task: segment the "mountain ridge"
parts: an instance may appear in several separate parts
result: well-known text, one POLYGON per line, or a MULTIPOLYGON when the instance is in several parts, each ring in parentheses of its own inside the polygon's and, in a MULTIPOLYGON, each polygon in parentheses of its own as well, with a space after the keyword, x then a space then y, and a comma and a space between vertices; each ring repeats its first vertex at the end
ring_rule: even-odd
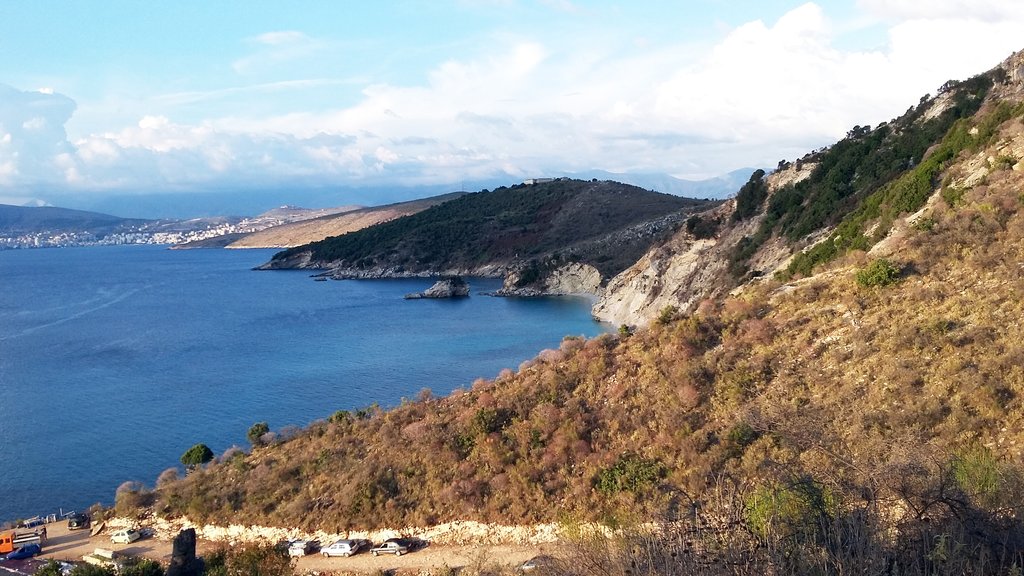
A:
POLYGON ((522 184, 469 194, 407 217, 276 254, 262 269, 299 268, 322 270, 337 278, 368 277, 395 277, 423 275, 468 275, 503 276, 512 271, 521 272, 520 285, 536 282, 564 264, 587 264, 607 278, 632 263, 654 240, 679 225, 687 214, 714 206, 714 202, 680 198, 615 182, 554 179, 534 184, 522 184))

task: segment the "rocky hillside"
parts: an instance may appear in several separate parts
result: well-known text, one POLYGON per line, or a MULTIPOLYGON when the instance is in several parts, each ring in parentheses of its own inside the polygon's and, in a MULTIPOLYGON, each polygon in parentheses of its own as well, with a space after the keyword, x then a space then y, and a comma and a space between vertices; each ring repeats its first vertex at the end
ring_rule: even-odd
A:
POLYGON ((921 208, 936 189, 949 187, 943 180, 948 164, 962 154, 989 143, 995 127, 1008 118, 1019 89, 1020 76, 1019 57, 1012 58, 996 69, 962 82, 948 82, 935 97, 926 98, 898 118, 875 127, 855 126, 842 141, 792 162, 782 161, 772 175, 752 178, 732 202, 648 252, 639 261, 611 281, 594 311, 596 317, 615 323, 648 324, 666 305, 690 311, 704 298, 720 296, 755 277, 778 274, 783 277, 808 276, 818 266, 852 250, 865 250, 885 237, 899 219, 921 208))
MULTIPOLYGON (((592 549, 601 559, 640 573, 915 574, 1011 574, 1024 564, 1024 336, 1021 264, 1024 260, 1024 56, 1018 55, 981 81, 952 86, 911 120, 880 134, 862 129, 847 145, 859 146, 859 138, 913 132, 915 123, 957 115, 913 163, 876 164, 868 153, 838 172, 874 186, 847 186, 847 196, 824 194, 840 144, 766 180, 756 172, 730 208, 703 214, 661 249, 660 262, 686 261, 672 246, 697 254, 727 244, 711 274, 758 278, 733 294, 703 299, 687 311, 664 307, 647 329, 585 340, 571 338, 520 367, 439 400, 427 394, 392 410, 339 411, 294 436, 227 455, 207 468, 162 486, 153 497, 158 512, 218 522, 299 525, 311 530, 434 525, 456 519, 528 523, 586 518, 619 527, 653 519, 673 521, 660 532, 634 534, 623 547, 592 549), (684 571, 648 569, 658 559, 684 571), (820 201, 837 211, 814 215, 820 201), (780 211, 800 197, 802 210, 780 211), (807 247, 786 263, 793 244, 807 247), (703 219, 730 224, 726 233, 703 219), (893 177, 883 168, 900 164, 893 177)), ((673 293, 677 281, 651 274, 661 293, 673 293)))
POLYGON ((418 200, 373 207, 354 207, 315 217, 287 223, 244 235, 226 244, 226 248, 288 248, 320 241, 332 236, 338 236, 419 212, 462 195, 461 193, 452 193, 418 200))
POLYGON ((518 185, 466 195, 411 216, 279 253, 265 268, 306 268, 328 270, 335 277, 393 277, 419 275, 475 275, 496 276, 517 270, 520 286, 529 286, 567 264, 582 264, 594 268, 605 280, 629 266, 651 245, 671 233, 689 214, 715 206, 716 202, 687 199, 649 191, 616 182, 560 179, 551 182, 518 185))

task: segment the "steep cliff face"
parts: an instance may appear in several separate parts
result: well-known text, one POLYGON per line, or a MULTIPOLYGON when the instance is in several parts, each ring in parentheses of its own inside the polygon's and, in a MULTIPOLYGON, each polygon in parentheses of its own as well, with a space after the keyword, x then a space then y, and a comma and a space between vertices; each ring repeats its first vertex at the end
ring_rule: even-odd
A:
POLYGON ((854 126, 842 140, 827 148, 814 151, 793 164, 780 163, 780 170, 764 179, 765 186, 752 179, 732 202, 715 210, 713 222, 700 222, 674 235, 669 241, 648 251, 637 263, 612 279, 593 312, 597 318, 615 323, 646 324, 667 306, 691 311, 701 300, 731 291, 758 278, 771 275, 786 279, 811 275, 850 253, 872 252, 884 253, 887 238, 904 233, 911 219, 937 197, 955 203, 968 189, 983 185, 993 172, 1004 169, 1021 170, 1022 150, 1019 137, 1005 131, 1005 123, 1020 114, 1024 92, 1024 52, 1017 53, 989 72, 961 81, 946 82, 934 98, 926 98, 899 117, 874 127, 854 126), (949 168, 954 162, 962 166, 950 172, 949 168))
POLYGON ((502 296, 521 296, 525 297, 571 295, 587 295, 596 296, 602 293, 602 277, 600 272, 597 268, 583 263, 573 262, 561 266, 545 275, 537 281, 524 286, 523 270, 514 270, 508 273, 504 279, 503 286, 495 295, 502 296))
MULTIPOLYGON (((649 251, 635 264, 610 280, 603 294, 593 309, 594 316, 600 320, 616 324, 643 325, 669 305, 685 311, 693 309, 700 301, 727 293, 739 283, 730 270, 730 258, 738 242, 754 234, 764 217, 762 212, 751 218, 735 222, 731 220, 737 204, 735 199, 701 215, 702 220, 716 223, 717 231, 714 236, 705 238, 692 226, 684 227, 667 242, 649 251)), ((791 249, 782 242, 769 242, 750 259, 758 275, 773 272, 791 256, 791 249)), ((793 165, 765 177, 769 196, 783 186, 793 184, 807 177, 814 168, 813 162, 793 165)))

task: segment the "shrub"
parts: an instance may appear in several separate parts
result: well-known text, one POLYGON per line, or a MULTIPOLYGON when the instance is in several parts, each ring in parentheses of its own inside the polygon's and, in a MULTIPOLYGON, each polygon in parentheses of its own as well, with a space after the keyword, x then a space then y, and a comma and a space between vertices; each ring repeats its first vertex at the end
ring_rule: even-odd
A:
POLYGON ((600 471, 595 480, 595 486, 598 490, 607 494, 613 494, 621 492, 641 493, 653 487, 666 473, 664 466, 657 460, 641 458, 638 454, 628 453, 621 456, 613 466, 600 471))
POLYGON ((121 572, 121 576, 164 576, 164 569, 160 563, 151 559, 146 558, 142 558, 127 564, 121 572))
POLYGON ((977 446, 962 450, 955 455, 952 462, 952 471, 953 477, 960 489, 969 495, 984 498, 994 495, 998 491, 1000 480, 1000 472, 998 463, 993 453, 983 446, 977 446))
POLYGON ((740 422, 733 426, 728 432, 727 437, 729 452, 731 456, 737 456, 741 455, 744 449, 758 439, 760 435, 752 426, 745 422, 740 422))
POLYGON ((215 457, 213 452, 206 444, 200 443, 191 447, 181 456, 180 460, 189 470, 193 470, 206 463, 210 462, 215 457))
POLYGON ((993 168, 996 170, 1009 170, 1019 161, 1014 156, 1006 154, 1001 154, 993 159, 993 168))
POLYGON ((901 272, 901 268, 889 260, 882 258, 874 261, 866 267, 857 272, 856 276, 856 280, 859 285, 863 287, 880 287, 890 285, 897 281, 901 272))
POLYGON ((685 220, 686 231, 692 235, 697 239, 706 239, 715 237, 718 232, 720 221, 715 218, 705 218, 698 215, 694 215, 685 220))
POLYGON ((115 510, 118 515, 125 516, 138 509, 147 506, 152 502, 153 494, 141 482, 133 481, 125 481, 116 489, 115 496, 115 510))
POLYGON ((164 470, 158 477, 156 481, 156 487, 162 487, 168 484, 172 483, 178 479, 178 469, 173 467, 164 470))
POLYGON ((678 312, 678 308, 672 305, 668 305, 662 308, 656 320, 657 323, 661 325, 666 325, 676 318, 675 317, 678 312))
POLYGON ((271 430, 267 422, 257 422, 250 427, 247 433, 247 438, 254 447, 260 445, 263 436, 271 430))
POLYGON ((511 413, 507 410, 501 409, 481 408, 476 413, 473 418, 470 431, 473 436, 498 432, 505 428, 511 420, 511 413))
POLYGON ((762 538, 778 537, 787 538, 802 537, 813 538, 816 533, 828 524, 822 520, 827 520, 834 516, 837 507, 834 495, 819 483, 807 478, 801 478, 791 484, 764 486, 756 490, 746 500, 744 508, 745 519, 750 530, 762 538))
MULTIPOLYGON (((74 567, 70 572, 70 576, 114 576, 114 572, 112 569, 89 564, 81 564, 74 567)), ((58 565, 57 572, 54 574, 62 574, 58 565)), ((42 571, 36 574, 50 574, 42 571)))
POLYGON ((272 545, 267 545, 251 545, 234 548, 221 548, 206 557, 206 576, 215 576, 243 575, 250 576, 289 576, 295 572, 286 551, 277 549, 272 545))

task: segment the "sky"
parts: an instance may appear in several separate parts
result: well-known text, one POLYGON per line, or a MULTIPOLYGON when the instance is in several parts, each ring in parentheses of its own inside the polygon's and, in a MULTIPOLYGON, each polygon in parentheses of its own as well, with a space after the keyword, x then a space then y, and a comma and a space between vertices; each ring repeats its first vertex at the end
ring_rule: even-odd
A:
POLYGON ((326 203, 347 204, 343 190, 373 190, 382 202, 412 196, 420 189, 479 189, 483 184, 598 170, 622 173, 663 173, 686 179, 708 178, 742 167, 770 167, 840 139, 854 125, 873 125, 896 117, 945 82, 984 72, 1024 46, 1024 3, 1019 0, 605 0, 291 0, 178 0, 174 2, 40 0, 0 3, 0 203, 50 202, 71 205, 106 196, 262 194, 281 204, 314 189, 326 203))

